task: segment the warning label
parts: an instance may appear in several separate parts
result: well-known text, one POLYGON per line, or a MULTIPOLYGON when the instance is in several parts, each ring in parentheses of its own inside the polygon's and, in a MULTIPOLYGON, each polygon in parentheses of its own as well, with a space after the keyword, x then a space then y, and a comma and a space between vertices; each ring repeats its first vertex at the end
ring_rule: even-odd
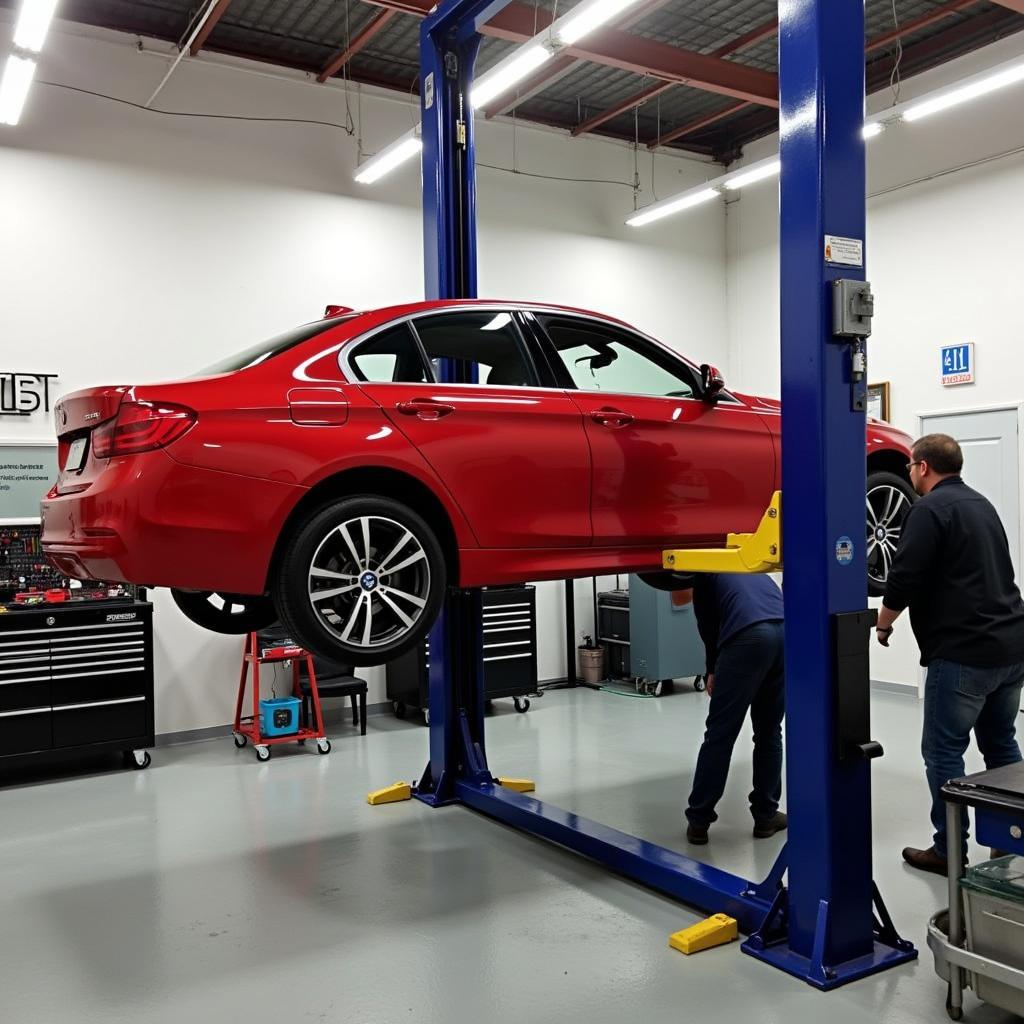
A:
POLYGON ((838 236, 824 235, 824 259, 826 263, 848 266, 863 267, 863 240, 838 236))

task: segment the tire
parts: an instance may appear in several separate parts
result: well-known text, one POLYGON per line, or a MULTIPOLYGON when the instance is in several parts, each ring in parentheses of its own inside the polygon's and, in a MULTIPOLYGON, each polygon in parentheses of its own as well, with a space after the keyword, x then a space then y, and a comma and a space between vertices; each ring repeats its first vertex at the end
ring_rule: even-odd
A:
POLYGON ((519 697, 513 699, 516 712, 524 714, 529 711, 531 704, 530 700, 527 698, 517 698, 519 697))
POLYGON ((896 550, 907 515, 917 496, 908 481, 892 473, 881 471, 868 474, 866 497, 866 549, 868 573, 868 592, 871 597, 883 596, 890 565, 896 550))
POLYGON ((242 749, 247 745, 248 739, 244 734, 236 733, 233 737, 235 748, 242 749))
POLYGON ((694 574, 686 573, 679 573, 664 570, 652 572, 642 572, 637 574, 639 579, 650 587, 663 592, 672 592, 690 589, 694 586, 694 574))
POLYGON ((255 751, 258 762, 265 763, 271 759, 271 751, 269 747, 261 744, 255 747, 255 751))
POLYGON ((190 621, 212 632, 229 635, 241 635, 264 629, 277 621, 278 616, 271 599, 261 595, 240 595, 207 591, 185 591, 171 588, 171 595, 176 605, 190 621))
POLYGON ((299 522, 284 542, 271 593, 283 623, 303 647, 326 659, 362 666, 384 664, 420 645, 439 614, 447 584, 447 572, 442 548, 430 526, 408 506, 385 497, 363 496, 335 500, 299 522))

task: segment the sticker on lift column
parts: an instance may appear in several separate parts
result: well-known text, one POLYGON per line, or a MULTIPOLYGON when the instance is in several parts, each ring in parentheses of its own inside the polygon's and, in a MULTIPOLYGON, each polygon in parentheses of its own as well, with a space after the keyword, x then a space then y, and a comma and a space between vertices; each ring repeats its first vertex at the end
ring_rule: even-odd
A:
POLYGON ((853 560, 854 548, 852 539, 848 536, 844 535, 837 539, 835 546, 835 556, 838 563, 844 566, 851 564, 853 560))
POLYGON ((828 264, 858 267, 863 267, 863 239, 848 238, 840 236, 824 235, 824 260, 828 264))

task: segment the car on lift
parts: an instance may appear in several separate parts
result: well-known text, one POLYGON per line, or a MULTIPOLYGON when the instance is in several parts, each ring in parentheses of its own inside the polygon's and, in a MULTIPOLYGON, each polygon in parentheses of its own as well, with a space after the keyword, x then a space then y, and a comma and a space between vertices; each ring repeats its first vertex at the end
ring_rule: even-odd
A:
MULTIPOLYGON (((780 403, 729 390, 713 367, 697 364, 619 320, 578 309, 536 304, 468 300, 423 302, 363 312, 328 306, 328 315, 209 368, 196 377, 163 384, 98 387, 69 394, 56 404, 60 475, 42 503, 43 547, 50 560, 68 576, 167 587, 190 620, 221 633, 244 633, 280 618, 304 646, 324 656, 358 665, 386 663, 421 640, 439 613, 445 589, 660 569, 663 548, 721 545, 727 532, 753 531, 780 481, 780 403)), ((885 424, 869 420, 867 432, 867 544, 870 588, 879 592, 914 494, 906 477, 911 438, 885 424)))

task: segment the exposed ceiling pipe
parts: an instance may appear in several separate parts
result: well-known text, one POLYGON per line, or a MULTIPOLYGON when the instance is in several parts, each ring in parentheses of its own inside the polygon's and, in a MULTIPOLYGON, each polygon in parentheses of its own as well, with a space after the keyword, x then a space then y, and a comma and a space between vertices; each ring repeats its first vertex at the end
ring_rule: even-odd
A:
POLYGON ((192 44, 218 5, 219 0, 209 0, 207 7, 196 23, 191 33, 183 46, 179 47, 179 51, 175 59, 154 91, 143 106, 148 108, 160 93, 182 60, 189 51, 192 44))

